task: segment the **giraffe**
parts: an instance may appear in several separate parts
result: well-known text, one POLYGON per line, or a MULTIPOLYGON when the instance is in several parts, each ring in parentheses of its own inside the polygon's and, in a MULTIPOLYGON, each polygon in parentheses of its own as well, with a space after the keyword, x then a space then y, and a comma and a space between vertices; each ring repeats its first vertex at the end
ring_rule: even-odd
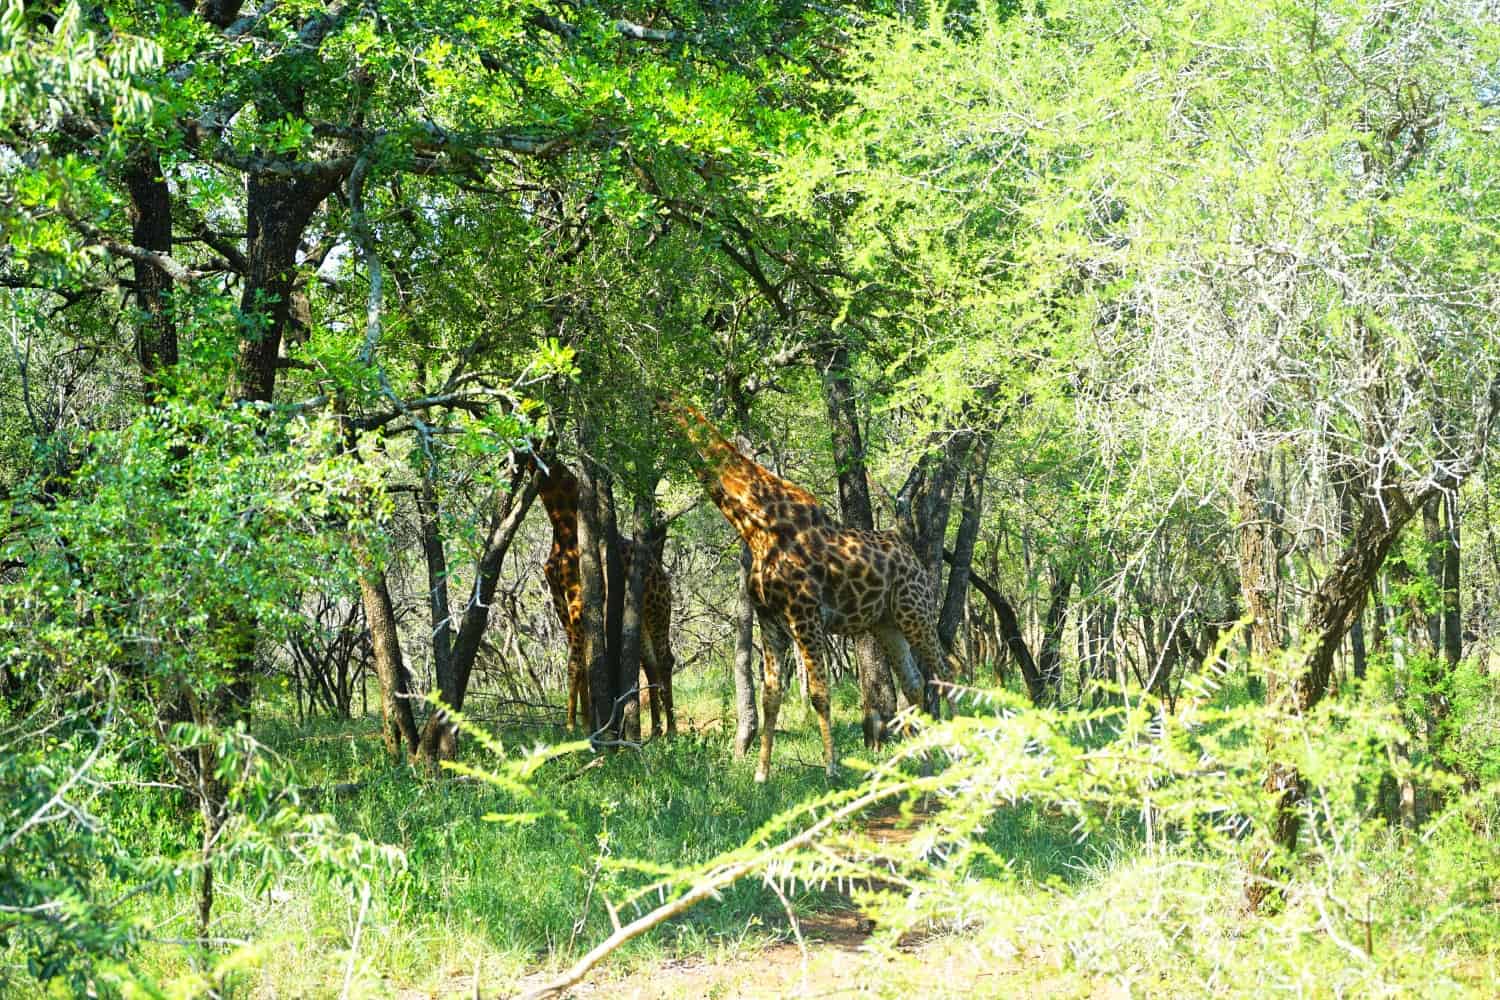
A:
MULTIPOLYGON (((829 695, 822 657, 827 634, 874 635, 909 701, 937 715, 937 688, 923 682, 941 679, 944 661, 935 626, 938 607, 937 586, 909 544, 895 532, 844 529, 827 513, 812 494, 745 457, 695 407, 675 400, 662 400, 661 407, 679 425, 704 464, 698 470, 712 500, 745 541, 751 553, 750 590, 762 628, 765 660, 762 739, 755 781, 767 781, 783 686, 774 648, 792 642, 806 671, 809 697, 819 721, 828 776, 836 776, 837 764, 829 717, 829 695)), ((870 737, 872 720, 866 714, 866 737, 870 737)))
MULTIPOLYGON (((568 675, 567 728, 574 729, 580 713, 587 724, 589 708, 589 682, 579 624, 583 613, 578 542, 578 480, 561 462, 537 463, 540 497, 553 528, 553 545, 543 568, 556 611, 568 642, 568 675)), ((652 694, 649 698, 653 735, 662 733, 661 711, 665 708, 667 737, 677 735, 671 687, 674 661, 669 639, 672 597, 670 580, 657 553, 645 542, 621 537, 621 554, 626 578, 635 557, 647 559, 641 610, 641 659, 652 694)))

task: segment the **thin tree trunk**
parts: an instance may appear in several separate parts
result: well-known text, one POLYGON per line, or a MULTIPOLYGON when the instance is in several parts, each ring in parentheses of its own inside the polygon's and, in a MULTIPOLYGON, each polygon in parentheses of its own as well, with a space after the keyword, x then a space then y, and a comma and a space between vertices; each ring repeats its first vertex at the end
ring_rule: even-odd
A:
MULTIPOLYGON (((436 687, 443 704, 452 705, 457 695, 457 679, 453 662, 453 632, 448 590, 448 569, 441 529, 441 511, 432 471, 429 467, 417 498, 420 529, 427 573, 432 649, 436 687)), ((452 746, 445 755, 443 743, 453 741, 453 727, 443 725, 437 710, 429 714, 420 738, 420 754, 431 766, 440 759, 452 756, 452 746)))
MULTIPOLYGON (((1313 640, 1294 676, 1286 679, 1280 670, 1268 671, 1267 698, 1270 704, 1289 697, 1298 713, 1308 713, 1327 693, 1334 657, 1352 621, 1361 613, 1372 583, 1401 532, 1417 510, 1399 489, 1389 487, 1377 498, 1367 498, 1362 504, 1360 521, 1346 549, 1311 596, 1305 621, 1305 634, 1313 640)), ((1300 805, 1306 794, 1306 783, 1294 768, 1273 761, 1263 786, 1279 800, 1270 835, 1274 845, 1255 861, 1246 886, 1247 903, 1254 910, 1273 893, 1269 878, 1278 865, 1274 849, 1289 853, 1295 848, 1300 824, 1300 805)))
MULTIPOLYGON (((652 521, 652 497, 644 493, 635 500, 632 516, 632 536, 629 542, 620 540, 621 551, 627 543, 633 547, 628 574, 624 574, 619 655, 623 689, 638 688, 642 670, 642 610, 646 573, 650 560, 647 544, 652 521)), ((640 741, 642 733, 640 692, 625 701, 622 728, 626 739, 640 741)), ((660 707, 663 699, 661 691, 653 691, 648 696, 653 718, 652 733, 661 734, 660 707)))
MULTIPOLYGON (((1367 675, 1367 649, 1362 611, 1351 623, 1350 634, 1353 676, 1360 681, 1367 675)), ((1353 536, 1354 524, 1349 486, 1341 486, 1338 490, 1340 514, 1341 533, 1346 540, 1353 536)))
POLYGON ((1461 522, 1458 492, 1455 488, 1442 494, 1445 523, 1442 575, 1441 581, 1444 637, 1444 653, 1450 671, 1456 667, 1462 656, 1463 643, 1460 596, 1461 522))
POLYGON ((969 469, 965 480, 960 522, 955 539, 946 593, 938 623, 939 638, 945 650, 952 651, 955 638, 963 618, 967 602, 969 575, 982 515, 983 487, 991 451, 990 442, 986 440, 980 443, 977 467, 969 469))
MULTIPOLYGON (((830 427, 842 519, 845 526, 857 530, 874 530, 875 524, 868 477, 865 448, 860 428, 847 347, 841 343, 831 353, 823 377, 824 396, 830 427)), ((853 646, 855 662, 861 693, 863 728, 866 746, 873 748, 883 742, 887 729, 897 710, 896 686, 891 671, 900 667, 886 662, 884 650, 874 636, 856 636, 853 646)))
MULTIPOLYGON (((1021 672, 1031 701, 1038 706, 1047 704, 1051 691, 1046 684, 1025 640, 1014 607, 994 586, 971 568, 969 579, 971 584, 986 597, 996 614, 1000 634, 1010 656, 1014 658, 1021 672)), ((952 559, 952 552, 944 552, 945 559, 952 559)))
POLYGON ((583 662, 590 684, 590 728, 593 733, 608 737, 603 730, 614 727, 613 711, 615 703, 614 674, 608 656, 606 625, 604 548, 594 465, 588 460, 581 463, 578 472, 578 536, 581 610, 577 627, 580 634, 583 662))
POLYGON ((1055 703, 1060 694, 1062 678, 1061 661, 1061 651, 1066 615, 1073 583, 1073 569, 1069 567, 1057 572, 1052 589, 1051 597, 1045 619, 1042 643, 1037 665, 1043 683, 1048 689, 1047 699, 1055 703))
MULTIPOLYGON (((161 375, 178 361, 178 337, 171 306, 172 278, 166 271, 147 261, 136 260, 132 263, 135 301, 142 313, 142 321, 136 324, 136 351, 148 401, 154 401, 161 392, 161 375)), ((133 244, 169 257, 173 248, 172 231, 171 196, 155 149, 143 147, 133 152, 125 164, 124 181, 130 196, 130 210, 133 244)))
POLYGON ((840 510, 846 527, 861 530, 874 530, 874 521, 863 441, 858 420, 857 406, 849 370, 848 348, 841 344, 833 350, 823 377, 824 394, 831 433, 840 499, 840 510))
MULTIPOLYGON (((503 499, 492 516, 483 551, 476 565, 475 582, 452 645, 452 668, 455 687, 451 692, 443 692, 444 701, 457 711, 462 709, 471 672, 488 623, 489 612, 504 559, 537 494, 538 480, 527 465, 518 463, 503 499)), ((443 736, 444 756, 452 756, 450 744, 454 736, 443 736)), ((437 712, 427 721, 430 727, 443 723, 437 712)))
POLYGON ((1441 521, 1443 499, 1440 494, 1434 494, 1423 503, 1421 510, 1426 546, 1427 577, 1440 594, 1439 606, 1429 606, 1426 610, 1426 626, 1433 656, 1441 656, 1444 650, 1441 600, 1444 577, 1444 549, 1445 535, 1441 521))
POLYGON ((377 568, 362 545, 360 555, 360 587, 367 623, 370 629, 375 665, 381 688, 382 736, 387 750, 392 756, 400 757, 404 747, 414 754, 420 745, 411 704, 409 676, 402 658, 395 614, 384 571, 377 568))
POLYGON ((735 758, 743 758, 755 743, 758 735, 758 719, 754 675, 755 653, 753 632, 756 616, 754 605, 749 590, 749 578, 751 556, 747 545, 742 541, 740 545, 740 564, 735 612, 736 634, 733 670, 736 712, 736 727, 734 743, 735 758))
POLYGON ((633 717, 639 723, 639 693, 634 690, 639 673, 639 661, 635 675, 627 675, 621 656, 624 608, 627 586, 621 551, 621 537, 618 527, 618 518, 611 478, 601 469, 596 468, 595 489, 598 506, 601 547, 600 558, 604 584, 605 644, 607 667, 611 677, 613 738, 624 736, 627 719, 633 717))

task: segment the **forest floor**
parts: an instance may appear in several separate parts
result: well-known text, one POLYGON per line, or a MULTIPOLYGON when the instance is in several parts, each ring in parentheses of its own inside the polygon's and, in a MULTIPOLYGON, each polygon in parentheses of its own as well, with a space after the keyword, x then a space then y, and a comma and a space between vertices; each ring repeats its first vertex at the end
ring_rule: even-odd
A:
MULTIPOLYGON (((1016 954, 1002 943, 962 934, 938 934, 902 941, 895 954, 874 946, 874 924, 849 902, 847 908, 829 908, 799 918, 791 940, 781 940, 719 956, 668 959, 622 971, 604 963, 563 996, 574 998, 608 997, 616 1000, 685 1000, 690 997, 723 1000, 757 1000, 761 998, 884 997, 964 998, 971 997, 1059 998, 1111 998, 1127 994, 1104 983, 1091 983, 1057 969, 1045 954, 1016 954)), ((891 807, 871 815, 865 827, 876 841, 901 842, 910 838, 916 828, 900 821, 897 810, 891 807)), ((501 996, 542 986, 557 974, 541 970, 500 989, 501 996)), ((475 974, 454 984, 456 995, 475 996, 475 974)), ((411 1000, 429 994, 409 994, 411 1000)))

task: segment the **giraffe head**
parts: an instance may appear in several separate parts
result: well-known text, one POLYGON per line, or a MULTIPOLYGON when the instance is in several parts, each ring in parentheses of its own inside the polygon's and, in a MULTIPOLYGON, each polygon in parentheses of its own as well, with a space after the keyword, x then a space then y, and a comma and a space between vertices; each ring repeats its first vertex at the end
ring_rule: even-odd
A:
POLYGON ((697 407, 673 393, 669 396, 658 396, 656 408, 681 428, 689 443, 708 467, 708 471, 715 474, 724 466, 747 460, 738 450, 697 407))

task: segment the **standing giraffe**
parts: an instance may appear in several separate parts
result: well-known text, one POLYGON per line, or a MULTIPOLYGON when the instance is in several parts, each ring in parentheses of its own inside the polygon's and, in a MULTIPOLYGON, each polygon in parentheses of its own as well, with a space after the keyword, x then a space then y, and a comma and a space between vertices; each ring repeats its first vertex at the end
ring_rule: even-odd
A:
MULTIPOLYGON (((806 670, 809 698, 818 716, 828 776, 836 775, 837 763, 829 719, 829 694, 823 662, 825 636, 871 634, 879 641, 889 666, 897 672, 908 701, 937 714, 936 687, 924 687, 924 680, 938 680, 944 662, 935 627, 938 605, 936 585, 910 546, 897 533, 840 528, 809 492, 774 474, 743 455, 695 408, 682 402, 663 402, 664 409, 681 427, 705 465, 699 471, 711 498, 745 541, 752 558, 749 586, 762 628, 765 659, 762 739, 756 781, 767 780, 783 683, 773 649, 790 637, 806 670)), ((867 738, 873 721, 865 718, 867 738)))
MULTIPOLYGON (((553 528, 553 545, 543 568, 568 645, 568 677, 567 726, 573 730, 579 713, 587 721, 589 709, 589 681, 579 623, 582 617, 582 595, 578 541, 578 480, 562 463, 554 460, 544 468, 538 462, 539 494, 553 528)), ((661 712, 665 707, 667 736, 677 734, 671 689, 674 660, 669 641, 672 596, 670 580, 658 556, 646 542, 621 537, 621 555, 626 580, 635 557, 647 559, 641 610, 641 659, 651 694, 649 699, 653 736, 662 733, 661 712)))

